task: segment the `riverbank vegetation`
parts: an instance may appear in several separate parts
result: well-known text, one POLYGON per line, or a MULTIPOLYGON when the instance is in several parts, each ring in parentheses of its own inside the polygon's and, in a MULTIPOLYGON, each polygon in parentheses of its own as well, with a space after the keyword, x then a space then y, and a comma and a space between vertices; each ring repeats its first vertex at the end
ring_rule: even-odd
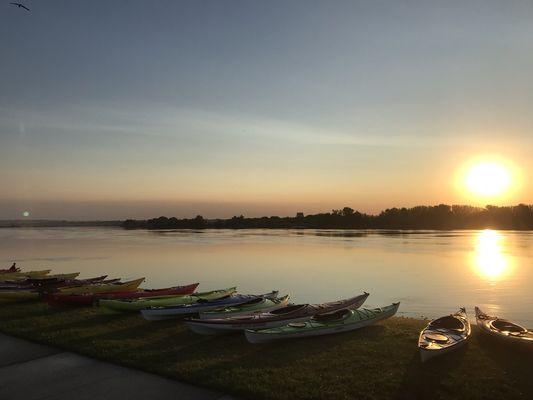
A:
POLYGON ((371 215, 359 212, 347 207, 327 213, 323 213, 312 215, 306 215, 299 213, 294 217, 280 217, 276 216, 253 218, 247 218, 243 216, 235 216, 229 219, 219 219, 209 220, 200 216, 190 219, 183 219, 162 217, 146 220, 125 220, 122 226, 128 229, 229 229, 272 228, 276 229, 289 228, 338 229, 437 229, 441 230, 456 229, 500 229, 533 230, 533 205, 520 204, 516 206, 505 207, 489 206, 483 208, 460 205, 451 206, 442 204, 435 206, 419 206, 411 208, 395 208, 387 209, 376 215, 371 215))
POLYGON ((55 346, 104 360, 222 391, 240 397, 254 399, 422 399, 528 399, 533 397, 533 383, 531 379, 531 358, 522 352, 494 343, 475 331, 470 343, 465 349, 425 364, 420 363, 416 345, 419 331, 428 321, 405 318, 394 318, 355 332, 261 345, 250 345, 241 334, 216 337, 207 337, 194 334, 178 321, 147 322, 138 314, 118 314, 98 308, 66 308, 54 309, 41 302, 15 303, 1 302, 0 307, 0 332, 55 346))

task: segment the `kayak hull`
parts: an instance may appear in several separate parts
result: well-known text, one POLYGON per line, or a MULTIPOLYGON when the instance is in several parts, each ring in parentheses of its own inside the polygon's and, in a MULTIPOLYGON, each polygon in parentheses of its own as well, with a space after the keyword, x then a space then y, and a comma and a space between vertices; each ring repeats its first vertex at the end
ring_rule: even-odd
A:
POLYGON ((97 299, 122 299, 143 298, 147 298, 165 296, 190 295, 198 287, 199 283, 194 283, 194 284, 179 286, 172 287, 170 288, 146 290, 147 289, 130 292, 126 292, 104 293, 96 295, 97 299))
POLYGON ((0 299, 17 300, 34 300, 39 298, 39 293, 33 290, 1 290, 0 293, 0 299))
POLYGON ((149 290, 106 292, 99 293, 71 294, 58 294, 49 296, 52 303, 73 304, 71 305, 89 306, 94 304, 94 303, 104 299, 118 299, 141 298, 146 298, 167 295, 177 296, 176 295, 192 293, 198 285, 198 283, 188 285, 162 289, 149 290))
POLYGON ((120 292, 135 291, 146 278, 141 278, 123 283, 110 284, 100 283, 79 286, 67 287, 62 287, 58 289, 61 294, 68 294, 99 293, 120 292))
POLYGON ((215 310, 199 313, 199 318, 202 320, 212 319, 229 318, 244 316, 248 316, 261 313, 273 311, 280 308, 285 307, 288 305, 290 298, 290 294, 278 299, 270 299, 264 298, 262 304, 260 304, 249 306, 244 305, 226 308, 223 310, 215 310))
POLYGON ((47 275, 37 276, 29 278, 33 281, 37 281, 56 280, 72 280, 76 278, 80 275, 80 272, 77 272, 73 273, 59 274, 47 275))
POLYGON ((246 330, 245 334, 248 341, 255 344, 260 343, 265 343, 277 340, 282 340, 299 338, 320 336, 357 330, 391 317, 395 315, 399 307, 399 302, 379 309, 346 310, 350 316, 345 319, 328 323, 322 323, 317 321, 309 320, 305 323, 299 324, 295 324, 295 326, 287 325, 275 329, 253 330, 246 330))
MULTIPOLYGON (((238 324, 232 323, 211 325, 200 322, 196 320, 189 320, 184 323, 195 333, 203 335, 219 335, 237 332, 241 332, 247 330, 250 325, 249 323, 238 324)), ((254 329, 266 329, 279 327, 288 323, 288 320, 278 321, 267 321, 254 324, 254 329)), ((303 316, 301 317, 297 317, 290 319, 291 323, 307 321, 311 317, 307 316, 303 316)))
POLYGON ((156 321, 160 320, 181 318, 193 315, 197 315, 198 313, 216 309, 226 306, 238 305, 260 297, 270 297, 277 294, 277 292, 273 292, 262 295, 237 295, 216 300, 203 302, 197 302, 192 304, 188 304, 166 307, 154 307, 141 310, 141 312, 144 318, 149 321, 156 321))
POLYGON ((145 308, 154 307, 170 306, 186 304, 191 304, 200 300, 214 300, 231 295, 236 292, 236 287, 225 289, 188 295, 170 296, 164 296, 152 298, 130 299, 118 299, 110 300, 104 299, 99 301, 99 305, 116 311, 125 312, 138 312, 145 308))
POLYGON ((463 340, 458 342, 452 346, 440 349, 430 350, 432 349, 422 349, 424 348, 419 349, 420 354, 420 358, 423 363, 433 358, 447 354, 457 350, 467 344, 467 342, 463 340))
POLYGON ((12 280, 24 280, 28 278, 33 278, 37 277, 44 276, 50 273, 52 271, 49 269, 47 270, 32 271, 22 272, 9 272, 3 273, 0 275, 0 279, 3 281, 12 280))
POLYGON ((58 286, 56 287, 64 286, 85 285, 95 283, 102 283, 107 277, 107 275, 97 277, 84 279, 70 278, 63 278, 55 276, 47 276, 32 278, 30 278, 18 283, 23 285, 44 286, 58 286))

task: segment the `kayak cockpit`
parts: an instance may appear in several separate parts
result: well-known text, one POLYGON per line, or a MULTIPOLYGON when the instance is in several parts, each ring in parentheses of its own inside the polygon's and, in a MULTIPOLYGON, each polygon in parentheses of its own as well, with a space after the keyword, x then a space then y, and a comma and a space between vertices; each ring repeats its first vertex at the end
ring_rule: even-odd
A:
POLYGON ((343 309, 329 313, 319 314, 312 317, 312 320, 318 322, 326 324, 327 323, 336 322, 341 321, 351 316, 354 313, 350 310, 348 309, 343 309))
POLYGON ((270 310, 270 314, 277 315, 283 315, 292 313, 303 309, 307 307, 309 305, 307 304, 301 304, 299 305, 292 305, 284 307, 271 311, 270 310))
POLYGON ((265 298, 261 297, 258 297, 241 304, 238 306, 248 306, 253 305, 260 304, 265 302, 265 298))
POLYGON ((429 324, 429 328, 434 329, 447 329, 459 332, 465 332, 465 326, 463 322, 455 316, 450 315, 443 317, 439 318, 433 321, 429 324))
POLYGON ((527 333, 527 329, 524 328, 520 326, 509 321, 505 320, 496 319, 496 320, 491 321, 490 325, 492 329, 502 332, 517 333, 527 333))

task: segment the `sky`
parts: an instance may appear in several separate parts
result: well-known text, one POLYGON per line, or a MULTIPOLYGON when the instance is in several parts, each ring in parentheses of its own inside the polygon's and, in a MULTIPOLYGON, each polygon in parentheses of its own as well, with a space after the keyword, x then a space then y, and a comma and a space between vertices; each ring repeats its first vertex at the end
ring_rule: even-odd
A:
POLYGON ((35 219, 88 219, 145 218, 162 215, 184 217, 201 214, 205 217, 254 216, 320 212, 347 206, 372 214, 389 207, 441 204, 532 204, 533 130, 533 3, 528 1, 211 1, 25 0, 30 12, 0 2, 0 219, 20 218, 24 213, 35 219), (464 168, 472 159, 500 159, 512 172, 511 191, 491 199, 467 196, 458 183, 464 168))

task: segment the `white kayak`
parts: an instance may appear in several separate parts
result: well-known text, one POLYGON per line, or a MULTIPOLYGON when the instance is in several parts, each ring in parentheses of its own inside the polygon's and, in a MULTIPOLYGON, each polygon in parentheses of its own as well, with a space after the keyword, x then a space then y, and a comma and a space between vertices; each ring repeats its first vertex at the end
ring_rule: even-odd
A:
POLYGON ((188 327, 194 332, 205 335, 212 335, 243 331, 247 329, 264 329, 282 326, 292 322, 297 322, 306 321, 316 315, 335 311, 346 308, 356 309, 360 307, 368 297, 369 293, 365 293, 348 299, 326 303, 311 305, 310 304, 290 305, 269 312, 239 317, 201 320, 192 318, 185 320, 188 327))
POLYGON ((471 336, 471 327, 467 317, 465 308, 461 308, 457 313, 439 318, 431 321, 425 329, 420 334, 418 344, 422 363, 434 357, 451 352, 463 346, 471 336))
POLYGON ((519 325, 504 319, 499 318, 494 316, 490 316, 481 311, 478 307, 475 307, 476 317, 476 322, 481 331, 491 336, 499 339, 503 342, 524 345, 533 350, 533 332, 519 325))
POLYGON ((356 330, 373 324, 377 322, 391 317, 397 313, 400 302, 388 306, 374 309, 343 309, 330 313, 317 315, 305 322, 296 322, 290 323, 281 327, 259 330, 245 330, 246 339, 251 343, 263 343, 283 339, 288 339, 317 336, 326 335, 356 330))
POLYGON ((260 295, 246 295, 238 294, 211 301, 200 300, 194 303, 173 306, 155 307, 149 307, 141 310, 142 316, 149 321, 154 321, 168 319, 179 318, 196 314, 203 312, 228 306, 234 306, 249 302, 251 300, 259 298, 276 298, 278 294, 278 290, 272 292, 260 295))

